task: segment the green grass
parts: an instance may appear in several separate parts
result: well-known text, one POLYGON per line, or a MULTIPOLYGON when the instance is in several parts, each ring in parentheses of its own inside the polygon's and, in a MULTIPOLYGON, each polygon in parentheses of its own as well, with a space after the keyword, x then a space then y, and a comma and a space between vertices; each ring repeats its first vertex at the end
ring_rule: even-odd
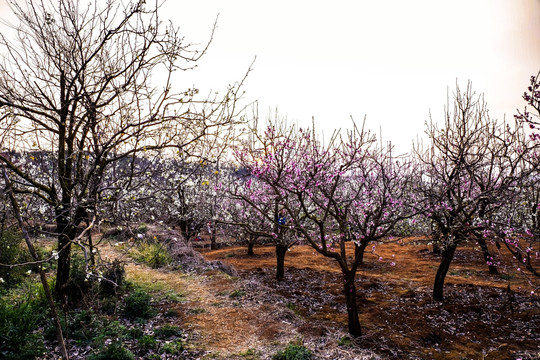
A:
POLYGON ((282 350, 273 355, 272 360, 311 360, 313 356, 311 351, 304 346, 299 344, 294 343, 290 343, 282 350))
POLYGON ((229 294, 229 297, 232 298, 238 298, 242 297, 246 295, 246 292, 242 290, 235 290, 229 294))
POLYGON ((138 248, 131 251, 130 254, 135 260, 146 264, 152 268, 155 269, 163 267, 168 266, 173 262, 173 259, 165 245, 158 243, 143 243, 138 248))

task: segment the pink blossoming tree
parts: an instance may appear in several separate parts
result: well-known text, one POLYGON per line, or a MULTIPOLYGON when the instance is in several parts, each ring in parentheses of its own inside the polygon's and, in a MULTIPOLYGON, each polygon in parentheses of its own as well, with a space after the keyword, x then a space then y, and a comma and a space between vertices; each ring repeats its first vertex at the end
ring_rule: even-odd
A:
POLYGON ((343 290, 347 304, 349 333, 358 337, 362 332, 358 317, 355 280, 358 268, 362 262, 364 250, 368 243, 380 240, 389 235, 398 222, 413 215, 409 201, 412 175, 410 163, 404 159, 392 159, 390 150, 378 148, 373 135, 363 129, 356 128, 344 136, 335 133, 326 145, 317 139, 314 131, 290 128, 284 132, 275 124, 270 124, 261 139, 265 145, 256 156, 244 157, 243 161, 257 180, 265 185, 268 194, 279 200, 289 218, 287 226, 296 231, 319 253, 336 261, 343 275, 343 290), (350 249, 346 243, 353 244, 352 254, 350 249))

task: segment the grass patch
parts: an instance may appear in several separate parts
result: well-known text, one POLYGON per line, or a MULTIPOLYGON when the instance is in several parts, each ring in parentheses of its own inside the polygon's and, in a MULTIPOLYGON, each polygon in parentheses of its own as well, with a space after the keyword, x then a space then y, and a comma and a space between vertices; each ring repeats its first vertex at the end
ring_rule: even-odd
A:
POLYGON ((121 342, 114 342, 107 346, 95 354, 89 355, 88 360, 135 360, 135 355, 130 351, 123 346, 121 342))
POLYGON ((154 330, 154 333, 157 338, 162 339, 168 339, 172 337, 177 337, 183 334, 181 330, 178 326, 169 324, 166 324, 154 330))
POLYGON ((206 310, 202 308, 191 308, 193 309, 188 309, 187 312, 188 315, 194 315, 201 314, 206 312, 206 310))
POLYGON ((229 297, 234 299, 235 298, 240 298, 246 295, 246 292, 242 290, 235 290, 229 294, 229 297))
POLYGON ((299 344, 291 343, 286 346, 286 348, 280 351, 273 355, 272 360, 311 360, 313 357, 312 352, 304 346, 299 344))
POLYGON ((509 281, 514 280, 516 276, 514 273, 501 273, 500 276, 501 279, 509 281))
POLYGON ((151 300, 151 296, 145 291, 140 289, 129 295, 124 299, 125 305, 123 310, 123 314, 126 318, 133 319, 148 319, 154 316, 155 313, 153 309, 150 304, 151 300))
POLYGON ((158 243, 142 243, 138 248, 131 251, 130 254, 135 260, 146 264, 152 268, 155 269, 163 267, 168 266, 174 261, 167 248, 167 247, 162 244, 158 243))
POLYGON ((255 349, 250 348, 249 349, 242 351, 236 355, 244 358, 247 360, 257 360, 261 358, 259 354, 255 349))
POLYGON ((161 296, 161 300, 167 301, 173 303, 184 303, 186 300, 185 295, 174 291, 172 290, 166 290, 161 296))

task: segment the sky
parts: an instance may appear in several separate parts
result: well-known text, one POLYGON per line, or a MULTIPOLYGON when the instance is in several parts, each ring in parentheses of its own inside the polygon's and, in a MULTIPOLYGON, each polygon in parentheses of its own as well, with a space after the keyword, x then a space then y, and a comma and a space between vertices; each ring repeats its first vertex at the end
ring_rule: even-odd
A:
MULTIPOLYGON (((402 152, 408 151, 413 140, 422 135, 431 112, 434 121, 442 121, 448 93, 452 94, 457 83, 464 87, 470 79, 475 92, 484 94, 492 118, 513 120, 513 115, 526 104, 521 97, 529 82, 529 78, 540 70, 540 0, 338 0, 334 1, 302 0, 167 0, 164 5, 162 16, 170 18, 190 42, 203 44, 208 39, 212 25, 218 16, 218 26, 210 49, 194 71, 177 73, 175 81, 181 87, 197 86, 202 92, 221 89, 242 78, 252 62, 256 59, 245 85, 244 102, 257 101, 260 119, 264 119, 276 111, 289 121, 306 127, 314 119, 317 127, 329 136, 334 128, 346 129, 351 126, 351 117, 360 125, 366 117, 367 127, 395 145, 402 152)), ((5 0, 0 0, 0 17, 6 14, 5 0)))

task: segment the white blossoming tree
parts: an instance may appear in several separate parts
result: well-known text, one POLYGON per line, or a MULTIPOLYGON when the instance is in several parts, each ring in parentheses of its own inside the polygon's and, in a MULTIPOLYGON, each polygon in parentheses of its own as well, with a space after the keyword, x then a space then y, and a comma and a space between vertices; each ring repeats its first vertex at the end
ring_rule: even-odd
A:
POLYGON ((192 151, 198 140, 221 135, 234 123, 239 110, 236 106, 241 83, 230 86, 223 94, 216 94, 209 98, 201 98, 195 88, 173 88, 174 75, 193 66, 206 52, 207 46, 197 48, 186 42, 173 25, 161 22, 159 5, 148 4, 143 0, 108 2, 68 0, 9 1, 17 21, 12 27, 13 33, 0 33, 0 162, 14 183, 14 192, 38 199, 52 211, 56 225, 59 255, 55 291, 65 303, 65 289, 69 278, 71 246, 78 227, 85 223, 88 227, 97 216, 98 200, 116 184, 103 185, 103 180, 114 172, 119 162, 134 164, 138 156, 146 151, 173 148, 184 153, 192 151), (36 174, 29 164, 37 161, 36 152, 52 159, 36 174), (152 75, 159 73, 160 84, 152 83, 152 75))

